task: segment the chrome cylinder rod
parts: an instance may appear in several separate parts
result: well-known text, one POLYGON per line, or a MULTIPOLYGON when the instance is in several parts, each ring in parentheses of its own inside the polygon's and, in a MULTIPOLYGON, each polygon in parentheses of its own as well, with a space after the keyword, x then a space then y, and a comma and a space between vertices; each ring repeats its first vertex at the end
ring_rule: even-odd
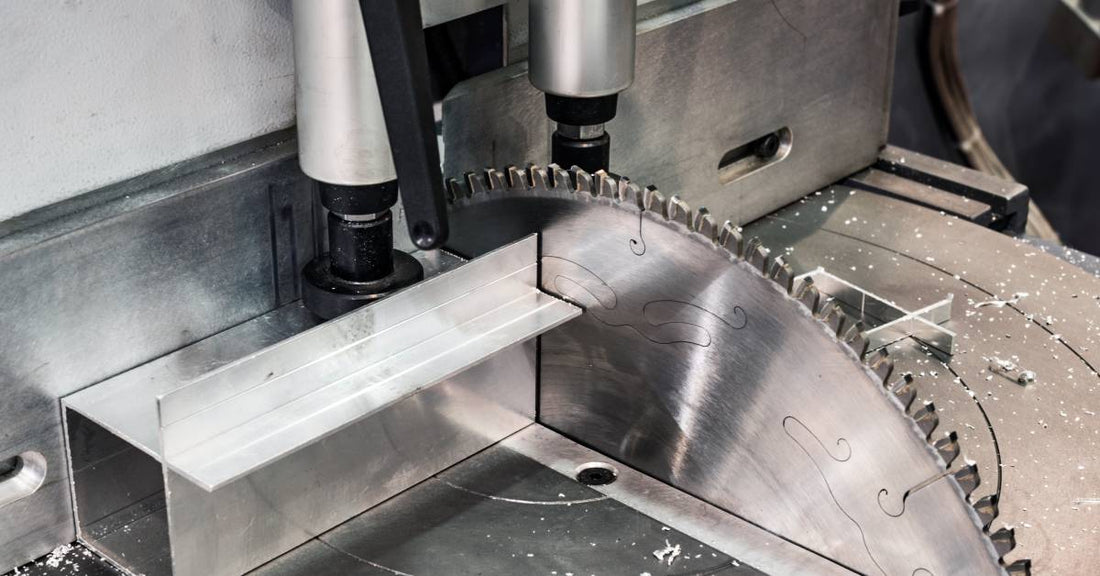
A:
POLYGON ((302 170, 313 179, 326 183, 348 186, 372 185, 395 180, 396 174, 363 20, 357 0, 293 0, 294 44, 297 79, 296 88, 298 137, 302 170))

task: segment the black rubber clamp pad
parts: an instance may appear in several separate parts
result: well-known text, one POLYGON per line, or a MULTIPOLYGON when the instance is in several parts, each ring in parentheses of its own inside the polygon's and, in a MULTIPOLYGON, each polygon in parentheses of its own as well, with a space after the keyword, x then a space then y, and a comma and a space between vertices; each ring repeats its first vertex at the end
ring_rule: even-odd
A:
POLYGON ((389 181, 370 185, 339 185, 318 181, 322 205, 329 210, 338 214, 347 215, 359 215, 380 213, 388 210, 398 202, 398 181, 394 179, 389 181))
POLYGON ((610 136, 606 133, 597 138, 589 139, 574 139, 563 136, 556 131, 552 136, 552 147, 551 152, 552 162, 566 168, 577 166, 590 173, 609 169, 610 151, 610 136))
POLYGON ((616 117, 618 94, 612 94, 607 96, 587 98, 581 98, 569 97, 546 94, 545 99, 547 116, 555 122, 577 126, 589 126, 608 122, 616 117))
POLYGON ((393 250, 394 272, 390 275, 379 280, 368 282, 355 282, 343 279, 332 273, 328 253, 323 254, 309 263, 303 271, 302 295, 303 303, 315 315, 326 320, 339 316, 423 279, 423 267, 414 257, 406 253, 393 250))

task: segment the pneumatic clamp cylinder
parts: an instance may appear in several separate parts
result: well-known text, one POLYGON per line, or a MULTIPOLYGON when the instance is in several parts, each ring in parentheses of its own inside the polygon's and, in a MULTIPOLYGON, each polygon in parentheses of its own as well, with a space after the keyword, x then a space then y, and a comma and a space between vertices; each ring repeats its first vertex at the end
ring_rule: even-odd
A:
MULTIPOLYGON (((303 268, 302 299, 308 309, 322 319, 334 318, 422 279, 423 268, 413 256, 393 249, 393 221, 391 209, 398 201, 398 179, 363 15, 358 0, 293 0, 293 7, 296 73, 296 99, 300 165, 304 173, 316 182, 321 204, 328 210, 327 225, 328 252, 320 254, 303 268)), ((420 188, 403 182, 405 201, 416 197, 420 188)))
POLYGON ((318 182, 322 205, 328 210, 327 221, 328 251, 312 261, 303 269, 302 298, 307 308, 322 319, 334 318, 423 279, 423 267, 413 256, 393 248, 393 221, 391 209, 398 200, 398 181, 392 180, 378 184, 351 186, 318 182))
POLYGON ((529 78, 533 85, 545 94, 547 116, 558 124, 552 138, 552 161, 564 167, 578 166, 591 172, 608 168, 610 156, 610 137, 603 126, 616 116, 618 94, 630 86, 634 77, 636 0, 531 0, 529 10, 529 78))

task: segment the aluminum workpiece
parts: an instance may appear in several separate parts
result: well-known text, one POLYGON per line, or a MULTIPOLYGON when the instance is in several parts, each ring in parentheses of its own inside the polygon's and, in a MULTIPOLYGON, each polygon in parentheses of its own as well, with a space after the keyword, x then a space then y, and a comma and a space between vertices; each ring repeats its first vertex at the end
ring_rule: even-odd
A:
POLYGON ((284 328, 258 331, 249 323, 215 337, 208 344, 98 384, 64 399, 80 539, 134 574, 183 576, 236 575, 252 569, 515 432, 533 420, 535 400, 534 336, 580 314, 577 307, 538 291, 536 284, 536 238, 530 237, 428 279, 372 305, 307 330, 192 380, 185 377, 208 364, 224 343, 237 341, 236 350, 261 347, 270 334, 288 334, 308 322, 297 304, 274 312, 268 321, 284 328))

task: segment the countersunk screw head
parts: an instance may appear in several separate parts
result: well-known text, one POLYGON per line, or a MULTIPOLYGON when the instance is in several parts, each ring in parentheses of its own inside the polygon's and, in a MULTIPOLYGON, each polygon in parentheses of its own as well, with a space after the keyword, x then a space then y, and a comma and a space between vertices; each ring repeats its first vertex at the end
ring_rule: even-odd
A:
POLYGON ((576 475, 577 481, 583 484, 591 486, 598 486, 612 484, 617 478, 617 470, 609 464, 598 462, 584 464, 577 468, 576 475))

